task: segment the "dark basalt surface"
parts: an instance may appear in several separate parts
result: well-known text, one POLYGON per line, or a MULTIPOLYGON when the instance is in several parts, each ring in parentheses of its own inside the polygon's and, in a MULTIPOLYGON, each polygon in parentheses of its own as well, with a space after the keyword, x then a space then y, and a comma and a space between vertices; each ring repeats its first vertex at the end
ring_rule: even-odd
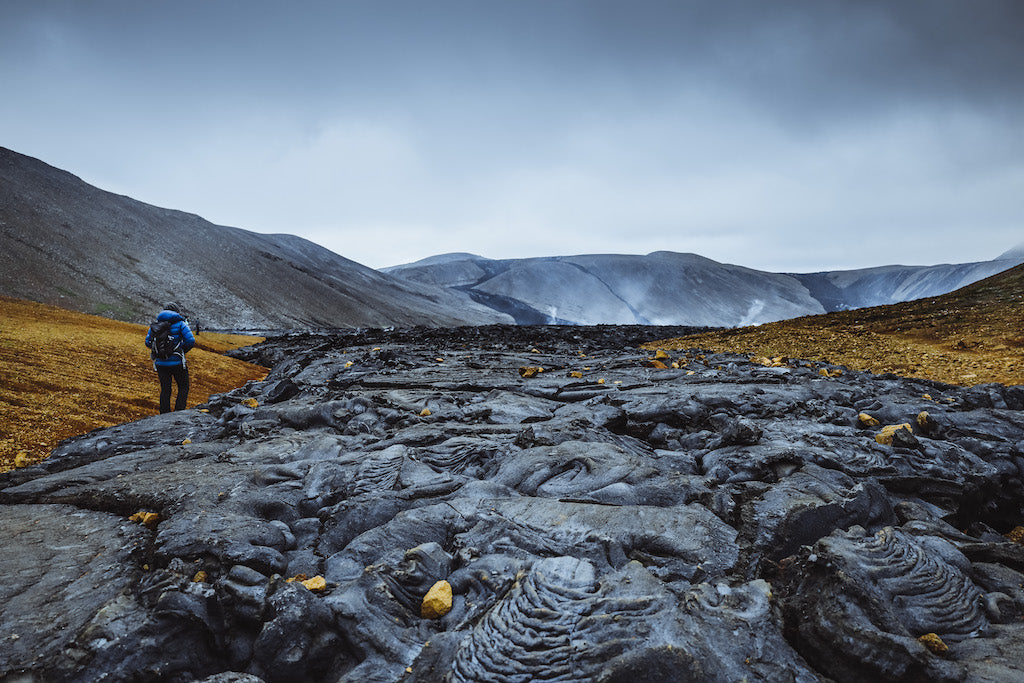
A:
POLYGON ((154 417, 70 439, 42 464, 0 476, 0 681, 612 681, 1022 680, 1024 670, 1024 546, 1005 535, 1024 522, 1024 387, 958 387, 799 362, 769 369, 737 356, 679 352, 658 370, 635 344, 653 335, 651 328, 482 328, 290 335, 237 353, 274 368, 266 380, 214 398, 202 409, 154 417), (440 579, 452 585, 453 608, 436 620, 420 616, 424 595, 440 579), (914 427, 883 446, 858 414, 914 427), (324 589, 306 588, 301 575, 325 578, 324 589), (146 525, 129 518, 139 512, 159 513, 146 525), (522 367, 545 368, 526 379, 522 367))

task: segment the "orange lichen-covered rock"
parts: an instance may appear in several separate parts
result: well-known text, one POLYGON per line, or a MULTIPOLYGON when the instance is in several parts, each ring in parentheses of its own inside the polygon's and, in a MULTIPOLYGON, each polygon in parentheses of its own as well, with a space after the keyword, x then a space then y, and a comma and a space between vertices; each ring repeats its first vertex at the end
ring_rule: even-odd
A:
POLYGON ((660 360, 654 359, 656 360, 650 360, 647 364, 647 366, 657 369, 667 369, 666 364, 660 360))
POLYGON ((880 425, 880 421, 876 418, 866 413, 862 412, 858 416, 858 422, 860 426, 867 427, 876 427, 880 425))
POLYGON ((892 445, 897 431, 901 430, 905 430, 912 435, 913 433, 912 426, 908 423, 903 423, 901 424, 884 426, 880 432, 875 437, 876 442, 883 445, 892 445))
POLYGON ((935 654, 944 654, 948 652, 949 648, 936 633, 928 633, 919 637, 918 641, 923 645, 931 652, 935 654))
POLYGON ((518 369, 520 376, 524 378, 531 378, 544 371, 542 367, 532 366, 523 366, 518 369))
POLYGON ((582 372, 576 371, 571 371, 569 374, 570 377, 575 378, 582 378, 583 376, 582 372))
POLYGON ((160 522, 160 515, 154 512, 140 511, 128 517, 130 520, 144 525, 148 527, 154 527, 160 522))
POLYGON ((419 415, 422 417, 426 417, 431 415, 432 413, 430 409, 428 408, 424 408, 420 411, 419 415))
POLYGON ((319 575, 307 579, 300 582, 304 587, 311 591, 318 592, 326 589, 326 581, 324 577, 319 575))
POLYGON ((453 597, 452 588, 449 582, 444 579, 435 583, 430 589, 424 597, 421 608, 421 617, 428 619, 436 619, 442 617, 451 610, 453 602, 453 597))
POLYGON ((254 398, 248 398, 244 400, 243 399, 242 404, 251 408, 257 408, 259 405, 258 401, 254 398))
POLYGON ((671 357, 666 351, 662 349, 658 349, 655 355, 655 359, 663 360, 671 357))

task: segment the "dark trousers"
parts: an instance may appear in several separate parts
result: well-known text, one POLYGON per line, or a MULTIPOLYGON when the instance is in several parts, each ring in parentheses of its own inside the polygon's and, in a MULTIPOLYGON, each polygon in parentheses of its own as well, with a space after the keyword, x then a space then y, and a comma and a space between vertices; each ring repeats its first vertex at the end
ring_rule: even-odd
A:
POLYGON ((177 386, 177 392, 174 409, 176 411, 185 410, 189 389, 189 374, 186 367, 178 365, 179 366, 157 367, 157 371, 160 384, 160 413, 170 412, 170 399, 172 391, 172 377, 177 386))

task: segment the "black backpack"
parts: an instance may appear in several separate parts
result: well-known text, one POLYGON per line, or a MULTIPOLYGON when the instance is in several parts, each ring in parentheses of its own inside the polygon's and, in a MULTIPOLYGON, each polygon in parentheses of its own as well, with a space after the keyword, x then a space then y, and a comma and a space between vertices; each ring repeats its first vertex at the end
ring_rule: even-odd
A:
POLYGON ((174 355, 180 345, 180 341, 176 341, 171 334, 171 328, 174 322, 166 321, 156 321, 150 325, 151 345, 151 356, 155 359, 167 359, 174 355))

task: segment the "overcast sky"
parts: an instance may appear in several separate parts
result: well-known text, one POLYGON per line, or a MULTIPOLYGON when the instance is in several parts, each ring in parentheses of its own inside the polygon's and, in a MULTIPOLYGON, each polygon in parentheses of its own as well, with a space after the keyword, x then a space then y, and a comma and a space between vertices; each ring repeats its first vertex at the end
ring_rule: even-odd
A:
POLYGON ((0 144, 65 169, 104 189, 248 230, 299 234, 357 262, 380 268, 454 250, 501 258, 589 253, 695 252, 713 259, 773 271, 802 272, 898 263, 923 264, 988 260, 1024 241, 1024 3, 1020 0, 449 0, 283 1, 237 0, 1 0, 0 5, 0 144))

